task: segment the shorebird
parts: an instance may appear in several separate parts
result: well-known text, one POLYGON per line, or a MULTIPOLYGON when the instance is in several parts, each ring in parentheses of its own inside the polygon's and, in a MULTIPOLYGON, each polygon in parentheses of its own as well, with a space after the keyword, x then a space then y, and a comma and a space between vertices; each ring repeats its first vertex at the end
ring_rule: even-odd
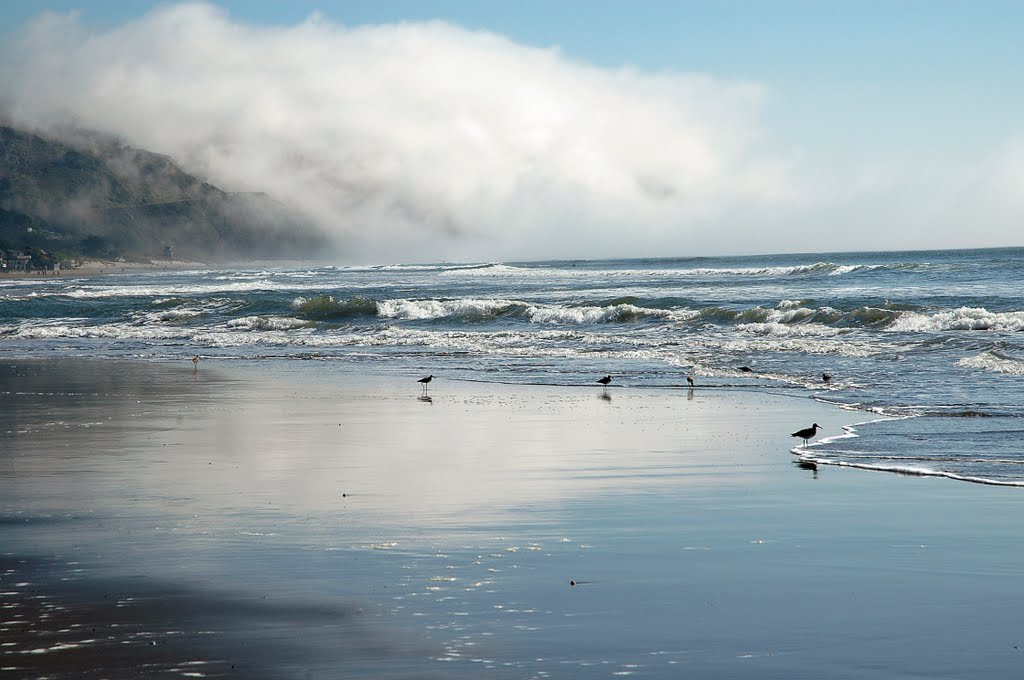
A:
POLYGON ((694 386, 694 381, 692 377, 687 375, 686 379, 689 386, 692 387, 694 386))
POLYGON ((608 375, 605 376, 595 381, 605 386, 607 386, 612 380, 612 376, 608 375))
POLYGON ((821 427, 815 422, 811 427, 800 430, 791 434, 791 436, 803 439, 805 447, 810 439, 814 437, 817 431, 821 427))
POLYGON ((196 355, 192 357, 192 362, 197 369, 198 365, 198 364, 200 360, 200 356, 196 355))
POLYGON ((429 383, 431 382, 434 376, 432 374, 420 379, 417 382, 421 383, 424 391, 425 392, 429 383))
POLYGON ((826 372, 822 374, 822 378, 823 380, 826 384, 830 382, 832 378, 831 374, 827 372, 826 372))

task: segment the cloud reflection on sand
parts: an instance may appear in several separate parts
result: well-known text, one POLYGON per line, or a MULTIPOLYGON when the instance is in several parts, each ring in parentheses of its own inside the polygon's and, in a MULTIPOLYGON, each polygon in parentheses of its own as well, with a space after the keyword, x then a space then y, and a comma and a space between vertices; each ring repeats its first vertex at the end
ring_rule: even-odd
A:
POLYGON ((440 381, 429 409, 415 402, 416 386, 390 378, 313 374, 293 368, 251 374, 244 383, 233 378, 231 370, 208 363, 194 376, 190 366, 65 361, 30 363, 21 376, 6 376, 7 385, 35 397, 19 397, 12 412, 26 434, 11 442, 29 471, 46 475, 21 478, 27 510, 59 503, 103 513, 130 506, 135 514, 151 513, 174 531, 225 531, 250 540, 267 540, 344 524, 346 539, 373 544, 394 540, 388 525, 402 534, 486 525, 520 513, 527 506, 555 508, 571 499, 653 491, 661 487, 748 483, 758 468, 745 452, 750 434, 740 425, 749 401, 761 398, 705 395, 691 401, 684 392, 668 390, 654 394, 618 389, 612 402, 596 399, 590 388, 524 387, 440 381), (87 430, 75 426, 80 422, 96 423, 87 430))
MULTIPOLYGON (((308 391, 286 392, 273 383, 262 386, 260 394, 230 394, 217 408, 190 415, 188 425, 159 434, 177 456, 210 458, 202 479, 193 478, 194 465, 164 465, 160 477, 150 483, 189 489, 189 496, 216 498, 219 507, 225 492, 237 494, 229 502, 240 510, 271 509, 289 516, 310 515, 379 527, 383 524, 437 528, 493 522, 510 509, 560 503, 573 497, 652 490, 663 486, 735 483, 720 476, 726 465, 734 472, 744 457, 743 429, 730 427, 742 417, 741 406, 726 399, 706 398, 687 402, 684 393, 666 392, 651 400, 648 395, 618 392, 612 405, 595 399, 590 391, 559 388, 525 388, 450 383, 436 393, 428 410, 388 388, 363 385, 342 388, 313 385, 308 391)), ((148 453, 140 450, 144 467, 148 453)))

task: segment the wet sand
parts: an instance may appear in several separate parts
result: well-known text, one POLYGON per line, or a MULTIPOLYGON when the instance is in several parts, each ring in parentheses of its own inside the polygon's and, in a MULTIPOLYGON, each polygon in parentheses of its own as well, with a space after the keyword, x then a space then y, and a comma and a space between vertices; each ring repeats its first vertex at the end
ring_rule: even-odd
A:
POLYGON ((789 433, 817 421, 828 436, 856 417, 801 398, 753 391, 520 386, 433 380, 425 401, 415 376, 363 375, 334 362, 201 362, 197 371, 185 357, 179 364, 61 360, 0 366, 0 666, 10 677, 242 677, 246 678, 427 677, 975 678, 1013 676, 1023 661, 1017 523, 1024 505, 1021 491, 821 466, 817 472, 796 466, 789 433))

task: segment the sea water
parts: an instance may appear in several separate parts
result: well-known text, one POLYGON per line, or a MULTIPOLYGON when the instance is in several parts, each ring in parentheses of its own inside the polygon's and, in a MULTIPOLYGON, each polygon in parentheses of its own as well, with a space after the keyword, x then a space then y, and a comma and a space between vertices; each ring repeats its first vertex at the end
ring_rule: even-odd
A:
POLYGON ((689 375, 698 389, 768 390, 829 402, 850 412, 846 431, 820 432, 818 441, 796 453, 815 462, 1007 485, 1024 485, 1024 453, 1020 445, 1024 412, 1024 249, 996 249, 578 261, 407 264, 368 266, 238 266, 179 271, 137 271, 86 277, 11 278, 0 280, 0 359, 63 357, 125 358, 159 362, 216 361, 314 360, 350 364, 360 370, 437 378, 527 384, 588 384, 609 373, 616 388, 686 389, 689 375))

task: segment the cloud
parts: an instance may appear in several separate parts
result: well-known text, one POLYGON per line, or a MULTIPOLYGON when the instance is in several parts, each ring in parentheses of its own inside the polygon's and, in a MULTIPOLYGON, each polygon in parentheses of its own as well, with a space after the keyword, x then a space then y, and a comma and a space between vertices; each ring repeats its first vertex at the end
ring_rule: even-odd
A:
POLYGON ((669 254, 684 252, 700 225, 728 214, 734 205, 768 205, 791 199, 796 193, 784 161, 759 153, 758 115, 764 95, 760 86, 697 75, 601 69, 573 61, 553 48, 524 47, 492 33, 474 32, 439 22, 346 28, 314 16, 293 27, 244 26, 210 4, 181 4, 160 8, 135 21, 107 30, 89 30, 76 15, 44 14, 28 26, 11 49, 0 79, 4 109, 11 118, 43 129, 72 124, 116 134, 130 144, 173 156, 187 169, 228 190, 263 191, 310 214, 354 257, 385 259, 480 259, 669 254))
MULTIPOLYGON (((172 156, 186 169, 229 191, 261 191, 306 213, 337 240, 343 259, 369 261, 491 260, 1013 245, 1024 217, 1024 144, 1011 133, 1000 148, 953 153, 939 138, 925 156, 901 144, 899 124, 880 117, 877 137, 844 140, 844 121, 817 117, 818 92, 799 92, 780 102, 764 84, 686 73, 600 68, 573 60, 555 48, 527 47, 495 34, 434 22, 345 27, 315 15, 294 26, 247 26, 208 3, 163 6, 130 23, 103 30, 91 29, 76 15, 42 14, 5 47, 0 64, 0 111, 17 122, 50 130, 72 125, 112 133, 129 144, 172 156), (788 121, 788 137, 765 128, 765 120, 788 121), (813 121, 805 131, 793 122, 813 121)), ((838 116, 876 115, 870 107, 838 116)))

